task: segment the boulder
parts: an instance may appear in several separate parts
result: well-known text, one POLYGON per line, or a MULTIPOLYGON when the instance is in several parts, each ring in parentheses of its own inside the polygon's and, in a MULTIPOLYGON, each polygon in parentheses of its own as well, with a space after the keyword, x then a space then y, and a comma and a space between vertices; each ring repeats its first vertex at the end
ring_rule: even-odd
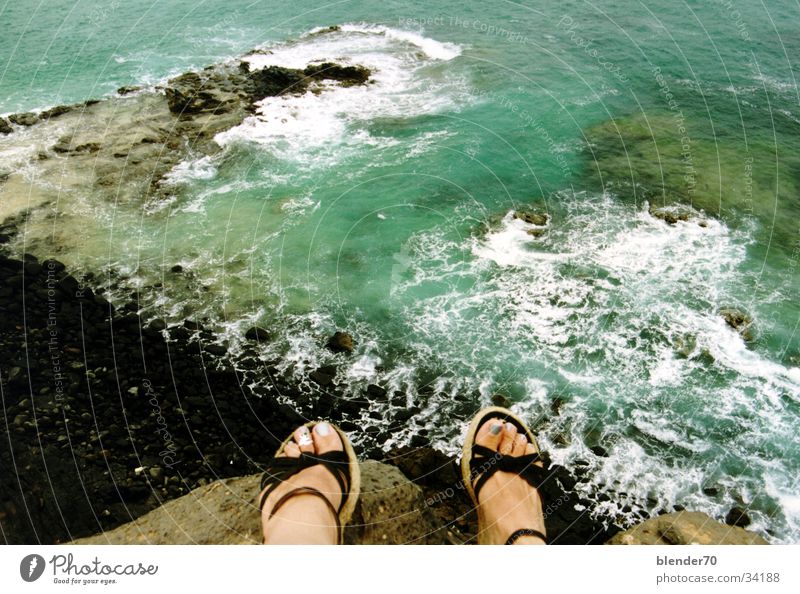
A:
MULTIPOLYGON (((262 540, 257 498, 259 492, 260 474, 219 480, 208 485, 200 487, 126 524, 100 534, 75 540, 70 544, 257 544, 262 540)), ((395 467, 373 461, 361 463, 362 480, 361 493, 354 515, 345 532, 345 542, 349 544, 442 544, 445 536, 434 515, 426 505, 420 488, 412 483, 395 467)))
POLYGON ((258 326, 254 326, 247 330, 245 334, 245 338, 249 340, 255 340, 260 342, 270 340, 270 332, 263 328, 258 326))
POLYGON ((352 353, 355 347, 355 343, 353 338, 349 333, 337 331, 329 339, 327 343, 327 347, 334 352, 352 353))
POLYGON ((615 545, 686 545, 690 544, 719 545, 729 544, 734 545, 767 545, 767 541, 759 535, 734 526, 728 526, 716 521, 705 513, 682 511, 652 518, 612 537, 606 544, 615 545))
POLYGON ((13 130, 10 125, 8 121, 4 118, 0 117, 0 134, 8 134, 13 132, 13 130))
POLYGON ((526 210, 516 210, 514 213, 514 218, 519 219, 528 224, 539 226, 547 226, 549 219, 549 215, 547 214, 537 213, 526 210))
POLYGON ((752 341, 754 337, 752 329, 753 320, 749 314, 741 310, 733 308, 724 308, 718 311, 728 325, 736 330, 742 337, 746 341, 752 341))
POLYGON ((751 519, 745 510, 740 507, 736 506, 729 511, 725 518, 725 524, 732 526, 736 526, 744 528, 751 523, 751 519))

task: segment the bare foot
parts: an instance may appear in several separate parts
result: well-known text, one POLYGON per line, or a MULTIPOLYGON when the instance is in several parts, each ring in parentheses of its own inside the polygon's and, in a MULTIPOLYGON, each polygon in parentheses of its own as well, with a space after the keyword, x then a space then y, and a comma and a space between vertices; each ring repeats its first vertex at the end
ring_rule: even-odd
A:
MULTIPOLYGON (((343 496, 339 484, 330 471, 321 464, 302 470, 279 485, 270 493, 262 509, 262 531, 265 544, 336 544, 338 540, 337 520, 332 511, 320 497, 302 493, 292 496, 270 517, 274 505, 289 491, 302 487, 311 487, 321 492, 338 511, 343 496)), ((343 450, 343 444, 338 434, 330 424, 322 422, 314 425, 312 432, 305 425, 294 431, 293 438, 285 447, 281 455, 296 458, 302 453, 321 454, 336 450, 343 450)))
MULTIPOLYGON (((535 529, 546 535, 541 499, 537 490, 516 473, 497 471, 486 482, 480 491, 478 512, 481 541, 490 544, 504 544, 512 533, 519 529, 535 529)), ((476 434, 475 443, 499 452, 505 456, 518 456, 535 453, 537 451, 524 434, 518 432, 516 426, 494 417, 483 424, 476 434)), ((522 536, 516 540, 514 544, 546 544, 542 539, 534 536, 522 536)), ((542 462, 536 462, 537 466, 542 466, 542 462)))

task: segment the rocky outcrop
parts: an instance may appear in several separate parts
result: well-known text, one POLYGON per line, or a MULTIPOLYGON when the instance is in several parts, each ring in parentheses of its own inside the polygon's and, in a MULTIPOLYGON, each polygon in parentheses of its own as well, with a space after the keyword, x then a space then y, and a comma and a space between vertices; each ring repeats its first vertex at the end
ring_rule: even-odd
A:
POLYGON ((34 113, 28 112, 23 113, 13 114, 8 117, 8 118, 11 123, 23 126, 31 126, 37 123, 39 119, 38 115, 34 113))
MULTIPOLYGON (((75 540, 70 544, 258 544, 262 538, 257 498, 260 476, 256 474, 244 477, 219 480, 195 490, 131 522, 97 535, 75 540)), ((345 531, 345 544, 442 544, 447 542, 447 534, 425 503, 421 489, 406 479, 396 467, 373 461, 361 463, 362 480, 361 495, 353 517, 345 531)))
POLYGON ((679 222, 687 222, 695 219, 700 226, 707 226, 707 222, 700 214, 689 206, 678 204, 672 204, 664 206, 650 206, 649 211, 650 215, 671 225, 675 225, 679 222))
POLYGON ((616 535, 606 543, 612 545, 688 545, 692 544, 711 545, 764 545, 768 544, 761 536, 738 527, 721 524, 706 514, 699 512, 682 511, 663 515, 650 519, 630 529, 616 535))
POLYGON ((0 117, 0 134, 9 134, 13 132, 13 129, 5 118, 0 117))

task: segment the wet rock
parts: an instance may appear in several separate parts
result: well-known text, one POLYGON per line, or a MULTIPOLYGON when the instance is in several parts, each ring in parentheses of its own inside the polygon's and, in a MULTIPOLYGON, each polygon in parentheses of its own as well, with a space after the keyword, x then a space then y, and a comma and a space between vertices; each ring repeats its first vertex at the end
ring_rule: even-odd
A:
POLYGON ((319 370, 315 370, 309 374, 309 378, 320 386, 324 387, 329 386, 332 382, 335 376, 323 372, 319 370))
POLYGON ((240 103, 237 94, 227 92, 211 83, 194 72, 188 72, 170 80, 164 91, 166 96, 169 109, 172 113, 179 115, 191 115, 209 111, 216 113, 229 111, 240 103))
POLYGON ((371 72, 369 69, 362 66, 343 66, 330 62, 326 62, 319 65, 310 65, 302 72, 308 77, 319 79, 327 79, 339 81, 345 86, 357 85, 366 83, 369 79, 371 72))
POLYGON ((505 395, 499 394, 494 394, 491 398, 491 403, 495 406, 506 408, 510 408, 513 404, 505 395))
POLYGON ((179 264, 175 264, 177 265, 172 266, 170 270, 174 273, 179 273, 183 271, 183 267, 179 264))
POLYGON ((299 94, 304 93, 311 81, 301 70, 285 68, 277 66, 271 66, 248 73, 253 86, 253 99, 257 100, 286 93, 299 94))
POLYGON ((387 391, 382 387, 375 384, 369 384, 367 387, 367 394, 370 398, 374 400, 378 400, 382 401, 386 399, 387 391))
POLYGON ((549 220, 549 215, 547 214, 538 213, 527 210, 516 210, 514 213, 514 218, 521 220, 528 224, 543 227, 547 225, 549 220))
POLYGON ((125 95, 133 93, 142 90, 142 87, 137 85, 130 85, 126 86, 122 86, 117 89, 117 93, 120 95, 125 95))
POLYGON ((63 115, 72 111, 76 106, 68 105, 60 105, 44 111, 38 116, 41 121, 45 121, 63 115))
POLYGON ((23 126, 31 126, 37 123, 39 119, 38 115, 30 112, 24 112, 26 113, 13 114, 8 116, 8 120, 12 123, 23 126))
POLYGON ((208 353, 215 356, 223 356, 227 354, 227 349, 224 345, 218 344, 210 344, 205 346, 203 350, 208 353))
POLYGON ((725 524, 732 526, 736 526, 744 528, 751 524, 751 519, 747 513, 743 508, 736 506, 729 511, 725 518, 725 524))
POLYGON ((271 337, 269 331, 261 327, 257 326, 253 326, 247 330, 245 334, 245 338, 249 340, 253 340, 261 342, 270 340, 271 337))
POLYGON ((676 513, 665 514, 645 521, 638 525, 614 536, 606 543, 612 545, 681 545, 698 544, 713 545, 732 544, 763 545, 768 544, 761 536, 738 527, 727 526, 716 521, 705 513, 680 511, 676 513))
POLYGON ((355 343, 353 337, 349 334, 345 332, 337 331, 328 339, 327 346, 331 351, 339 353, 352 353, 355 347, 355 343))
POLYGON ((0 134, 9 134, 13 132, 13 129, 5 118, 0 117, 0 134))
POLYGON ((733 308, 722 308, 719 312, 728 325, 736 330, 742 337, 746 341, 752 341, 754 338, 752 327, 753 321, 750 315, 741 310, 733 308))
POLYGON ((656 207, 651 205, 649 209, 650 215, 671 225, 674 225, 681 221, 685 222, 697 217, 699 214, 690 207, 679 204, 656 207))

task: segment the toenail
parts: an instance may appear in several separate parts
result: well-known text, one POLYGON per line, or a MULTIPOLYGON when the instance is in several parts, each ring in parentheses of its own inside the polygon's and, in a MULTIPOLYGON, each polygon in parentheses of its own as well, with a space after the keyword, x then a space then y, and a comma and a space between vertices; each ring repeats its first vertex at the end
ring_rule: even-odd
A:
POLYGON ((490 428, 490 432, 491 434, 496 436, 497 435, 501 432, 503 425, 499 423, 494 423, 490 428))
POLYGON ((313 442, 309 432, 308 428, 304 426, 300 430, 299 445, 307 445, 313 442))
POLYGON ((509 422, 505 424, 506 431, 511 432, 515 429, 515 425, 512 423, 509 422))
POLYGON ((331 432, 331 427, 329 423, 323 422, 315 425, 315 430, 319 436, 326 436, 331 432))

